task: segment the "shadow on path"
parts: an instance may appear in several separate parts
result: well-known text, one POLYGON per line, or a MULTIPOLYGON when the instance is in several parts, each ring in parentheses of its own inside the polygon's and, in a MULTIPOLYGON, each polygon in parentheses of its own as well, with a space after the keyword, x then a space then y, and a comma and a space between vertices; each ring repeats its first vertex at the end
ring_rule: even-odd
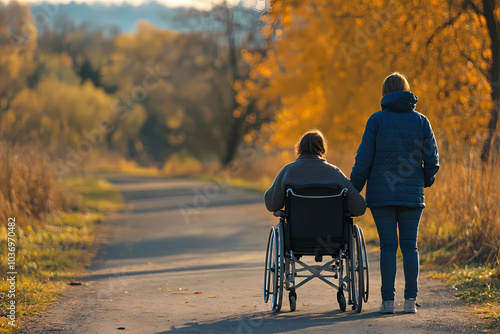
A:
POLYGON ((213 321, 188 323, 184 326, 180 328, 173 327, 167 331, 157 332, 156 334, 172 333, 191 333, 195 332, 204 333, 221 333, 221 331, 230 331, 236 333, 272 333, 293 331, 308 330, 323 326, 328 326, 336 323, 351 322, 362 322, 374 318, 392 317, 406 314, 402 313, 397 313, 389 315, 383 315, 378 312, 364 313, 359 314, 352 311, 342 312, 339 310, 313 314, 300 314, 300 310, 293 313, 285 310, 284 312, 276 313, 269 311, 254 313, 249 313, 244 315, 227 317, 213 321))
POLYGON ((199 271, 209 271, 222 270, 232 268, 234 269, 251 268, 256 266, 251 264, 245 265, 238 263, 229 263, 227 264, 208 265, 202 266, 181 267, 173 268, 158 269, 152 270, 132 271, 128 271, 123 272, 119 271, 108 273, 83 276, 81 278, 82 281, 91 281, 102 280, 112 278, 118 278, 135 276, 148 275, 152 275, 166 273, 184 272, 199 271))

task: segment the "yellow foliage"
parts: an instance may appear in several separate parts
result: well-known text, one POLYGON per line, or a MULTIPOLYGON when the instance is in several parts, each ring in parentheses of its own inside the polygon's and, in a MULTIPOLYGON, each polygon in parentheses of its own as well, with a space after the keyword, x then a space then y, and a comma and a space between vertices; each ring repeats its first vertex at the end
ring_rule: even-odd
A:
POLYGON ((197 160, 185 152, 181 152, 172 155, 165 164, 162 170, 162 172, 168 175, 173 176, 188 175, 192 175, 199 174, 203 169, 203 165, 197 160))
POLYGON ((31 75, 36 65, 33 60, 36 47, 37 33, 29 7, 27 4, 15 1, 7 3, 0 3, 0 35, 0 74, 0 112, 4 111, 3 106, 11 101, 13 97, 25 84, 26 78, 31 75), (16 20, 12 19, 15 16, 16 20))
POLYGON ((77 146, 84 137, 83 131, 89 132, 95 129, 103 132, 101 122, 112 115, 111 105, 112 99, 103 91, 94 87, 90 82, 86 82, 82 86, 66 84, 52 76, 42 81, 35 89, 25 88, 17 94, 12 102, 10 110, 0 120, 0 130, 9 138, 14 138, 19 143, 30 144, 34 143, 44 148, 51 153, 66 154, 65 149, 68 145, 76 150, 77 146))

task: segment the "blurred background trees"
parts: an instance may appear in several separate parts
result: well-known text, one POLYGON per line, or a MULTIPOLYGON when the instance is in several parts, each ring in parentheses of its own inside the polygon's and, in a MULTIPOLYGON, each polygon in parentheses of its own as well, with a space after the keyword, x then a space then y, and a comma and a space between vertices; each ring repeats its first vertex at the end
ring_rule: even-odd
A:
POLYGON ((186 24, 177 31, 159 28, 146 21, 140 21, 132 32, 123 33, 116 27, 101 27, 82 22, 79 26, 69 17, 62 16, 52 17, 52 23, 38 28, 26 3, 11 2, 0 5, 1 41, 0 70, 2 77, 0 88, 2 112, 0 116, 1 138, 10 142, 43 149, 55 159, 65 160, 69 152, 76 151, 82 140, 88 140, 85 133, 94 133, 103 121, 111 123, 102 140, 91 149, 105 155, 114 152, 141 165, 160 167, 174 155, 189 156, 199 161, 226 165, 235 158, 238 146, 248 131, 258 129, 265 120, 258 117, 259 112, 254 104, 241 104, 236 99, 235 83, 248 77, 250 67, 240 54, 245 47, 255 51, 265 49, 265 44, 259 32, 260 12, 241 6, 234 7, 222 2, 209 11, 185 10, 176 22, 177 27, 186 24))
MULTIPOLYGON (((444 159, 460 159, 463 152, 457 146, 480 150, 480 159, 484 162, 498 158, 499 144, 498 130, 500 58, 498 30, 500 8, 497 0, 411 1, 404 4, 397 0, 357 1, 347 4, 338 0, 291 1, 273 0, 268 11, 261 12, 243 5, 231 6, 223 1, 207 11, 176 9, 176 20, 153 4, 147 4, 175 29, 162 29, 145 20, 138 22, 133 31, 121 32, 118 26, 93 25, 67 15, 71 9, 89 16, 89 5, 69 5, 60 10, 64 15, 50 17, 50 24, 41 25, 36 22, 28 5, 14 1, 0 4, 0 125, 2 139, 43 149, 55 159, 62 159, 85 138, 84 134, 99 128, 103 121, 110 123, 94 151, 104 154, 111 152, 142 165, 161 166, 175 155, 188 156, 203 163, 217 163, 224 167, 238 157, 238 147, 243 144, 284 152, 285 160, 290 159, 293 145, 302 132, 315 127, 321 128, 339 155, 353 151, 359 142, 367 117, 379 108, 381 82, 388 73, 397 70, 407 74, 419 99, 418 108, 432 120, 444 159)), ((130 14, 130 8, 123 4, 122 12, 130 14)))
POLYGON ((0 3, 0 102, 0 113, 8 110, 12 101, 17 93, 26 85, 27 79, 31 74, 34 69, 34 55, 37 44, 36 40, 37 32, 34 25, 30 25, 32 18, 30 10, 28 6, 19 4, 15 2, 6 3, 0 3))

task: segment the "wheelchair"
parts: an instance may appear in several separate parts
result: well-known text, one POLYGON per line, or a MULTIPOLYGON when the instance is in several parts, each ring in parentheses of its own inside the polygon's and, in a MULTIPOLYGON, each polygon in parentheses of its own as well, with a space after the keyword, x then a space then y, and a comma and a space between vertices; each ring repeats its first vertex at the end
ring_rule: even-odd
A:
POLYGON ((296 311, 297 297, 296 290, 314 278, 318 278, 337 290, 337 301, 342 312, 346 311, 347 304, 352 305, 352 309, 361 312, 363 302, 368 302, 369 288, 369 272, 366 245, 362 229, 353 223, 353 219, 347 209, 347 188, 341 189, 336 187, 321 185, 291 187, 286 191, 285 210, 274 211, 274 216, 279 217, 279 223, 270 229, 266 253, 264 277, 264 300, 266 304, 271 296, 271 309, 278 313, 281 309, 284 289, 288 291, 290 311, 296 311), (309 265, 302 261, 302 257, 313 257, 319 265, 309 265), (323 264, 323 256, 332 259, 323 264), (337 285, 331 282, 331 278, 339 280, 337 285))

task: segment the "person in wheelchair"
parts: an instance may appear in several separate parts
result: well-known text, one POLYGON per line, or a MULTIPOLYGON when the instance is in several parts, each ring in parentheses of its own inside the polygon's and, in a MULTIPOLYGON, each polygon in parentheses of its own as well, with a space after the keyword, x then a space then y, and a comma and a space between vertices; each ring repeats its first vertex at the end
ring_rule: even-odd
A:
POLYGON ((330 185, 339 187, 340 189, 347 188, 347 208, 352 216, 360 216, 364 214, 366 210, 366 203, 364 199, 339 168, 327 162, 325 158, 327 151, 327 145, 323 135, 320 130, 312 130, 305 133, 296 145, 296 152, 298 156, 295 161, 284 166, 276 177, 272 185, 266 192, 264 196, 265 204, 267 209, 272 212, 282 209, 285 203, 286 191, 289 187, 314 184, 330 185))
POLYGON ((278 313, 281 309, 284 288, 288 292, 290 311, 295 311, 297 300, 296 290, 314 278, 320 279, 331 287, 337 289, 337 301, 342 312, 346 311, 347 305, 352 305, 352 309, 361 312, 363 302, 368 302, 369 288, 369 273, 364 236, 361 228, 353 223, 352 216, 360 216, 366 212, 366 204, 364 199, 339 168, 327 162, 325 158, 327 147, 323 134, 316 129, 305 133, 296 145, 297 159, 283 167, 275 179, 272 185, 266 192, 264 197, 266 208, 281 220, 276 227, 272 225, 268 239, 264 275, 264 300, 266 304, 271 296, 271 309, 278 313), (318 265, 307 264, 300 258, 313 256, 318 265), (323 263, 323 255, 333 257, 323 263), (339 280, 337 284, 331 282, 331 278, 339 280))

